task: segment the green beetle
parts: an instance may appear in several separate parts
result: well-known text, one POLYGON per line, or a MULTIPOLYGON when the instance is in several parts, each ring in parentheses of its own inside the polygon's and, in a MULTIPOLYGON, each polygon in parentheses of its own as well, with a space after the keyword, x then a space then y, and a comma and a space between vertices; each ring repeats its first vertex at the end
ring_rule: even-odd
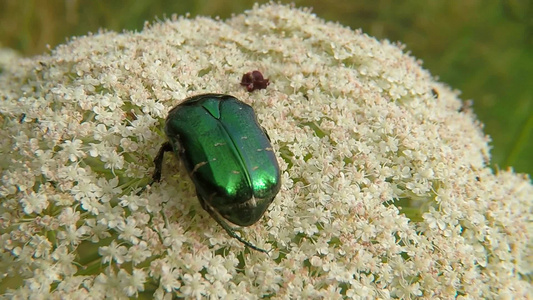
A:
POLYGON ((262 249, 257 247, 237 235, 224 219, 240 226, 250 226, 260 219, 281 188, 280 171, 269 137, 264 129, 259 125, 252 107, 229 95, 217 94, 203 94, 188 98, 171 110, 166 120, 165 131, 169 141, 163 144, 154 160, 155 168, 153 178, 154 182, 160 181, 164 152, 172 151, 179 157, 185 166, 195 186, 198 198, 202 206, 226 231, 230 236, 235 238, 250 248, 267 253, 262 249))

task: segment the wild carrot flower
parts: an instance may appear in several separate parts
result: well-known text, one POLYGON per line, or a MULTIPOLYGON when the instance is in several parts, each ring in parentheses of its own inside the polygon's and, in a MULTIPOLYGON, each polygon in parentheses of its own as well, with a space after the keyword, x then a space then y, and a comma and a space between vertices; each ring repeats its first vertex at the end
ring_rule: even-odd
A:
POLYGON ((74 39, 45 55, 3 63, 0 79, 0 179, 0 293, 11 298, 124 298, 128 297, 245 298, 461 298, 532 297, 533 248, 531 219, 533 187, 528 177, 509 170, 493 172, 489 167, 489 144, 480 124, 455 91, 435 80, 419 61, 403 52, 401 45, 375 39, 357 31, 319 19, 308 11, 275 4, 259 6, 225 21, 202 18, 174 18, 150 25, 138 33, 104 32, 74 39), (282 170, 282 190, 259 223, 239 230, 245 239, 272 252, 268 255, 247 249, 221 229, 199 204, 191 181, 175 157, 165 157, 162 182, 150 186, 154 155, 166 139, 161 129, 167 112, 186 97, 203 93, 228 93, 253 106, 270 137, 282 170), (239 84, 243 73, 258 69, 270 80, 267 88, 249 92, 239 84))

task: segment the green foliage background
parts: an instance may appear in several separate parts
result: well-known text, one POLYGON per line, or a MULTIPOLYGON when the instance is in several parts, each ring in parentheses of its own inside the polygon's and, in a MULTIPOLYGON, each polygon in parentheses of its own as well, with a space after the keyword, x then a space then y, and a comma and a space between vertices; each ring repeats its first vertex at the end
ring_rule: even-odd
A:
MULTIPOLYGON (((438 0, 426 1, 406 0, 402 1, 384 0, 380 1, 304 0, 294 2, 296 6, 313 7, 313 12, 324 19, 340 23, 355 29, 360 27, 364 32, 381 39, 403 42, 409 51, 424 62, 424 66, 446 83, 462 92, 462 100, 474 100, 474 110, 485 126, 485 132, 492 137, 492 160, 494 168, 506 168, 512 165, 516 171, 532 174, 533 167, 533 0, 455 1, 438 0)), ((177 14, 219 16, 224 19, 252 7, 254 0, 128 0, 122 1, 90 0, 0 0, 0 46, 12 48, 27 56, 39 54, 47 51, 47 44, 52 48, 66 41, 70 36, 83 35, 103 28, 116 31, 129 30, 141 30, 146 20, 150 22, 177 14)))

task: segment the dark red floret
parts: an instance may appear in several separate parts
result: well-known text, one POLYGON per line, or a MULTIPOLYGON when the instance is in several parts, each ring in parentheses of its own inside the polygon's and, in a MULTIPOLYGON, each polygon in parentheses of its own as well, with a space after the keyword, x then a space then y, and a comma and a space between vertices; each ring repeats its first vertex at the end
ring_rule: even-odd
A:
POLYGON ((254 90, 265 89, 270 83, 269 84, 269 79, 263 77, 263 75, 260 71, 256 70, 252 71, 245 74, 244 74, 241 80, 241 85, 246 87, 249 92, 253 92, 254 90))

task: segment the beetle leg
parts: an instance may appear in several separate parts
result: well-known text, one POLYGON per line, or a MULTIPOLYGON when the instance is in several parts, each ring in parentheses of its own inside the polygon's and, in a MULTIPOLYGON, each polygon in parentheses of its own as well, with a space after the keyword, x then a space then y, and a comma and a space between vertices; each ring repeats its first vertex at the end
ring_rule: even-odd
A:
POLYGON ((155 182, 159 182, 161 178, 162 166, 164 154, 165 152, 169 152, 173 150, 171 145, 168 141, 164 143, 163 143, 157 155, 154 160, 155 169, 152 178, 152 184, 155 182))
MULTIPOLYGON (((164 143, 163 143, 154 160, 155 169, 153 174, 152 177, 152 182, 148 185, 152 186, 151 185, 156 182, 159 182, 161 177, 162 165, 164 154, 165 152, 172 151, 172 147, 170 143, 171 142, 166 142, 164 143)), ((146 190, 146 186, 143 186, 135 195, 139 196, 146 190)))
POLYGON ((238 235, 236 233, 233 228, 232 228, 221 218, 219 214, 215 212, 203 198, 198 195, 198 199, 200 200, 201 205, 220 226, 225 229, 225 230, 229 236, 235 238, 246 246, 254 250, 262 252, 268 254, 269 252, 254 245, 244 239, 238 235))

